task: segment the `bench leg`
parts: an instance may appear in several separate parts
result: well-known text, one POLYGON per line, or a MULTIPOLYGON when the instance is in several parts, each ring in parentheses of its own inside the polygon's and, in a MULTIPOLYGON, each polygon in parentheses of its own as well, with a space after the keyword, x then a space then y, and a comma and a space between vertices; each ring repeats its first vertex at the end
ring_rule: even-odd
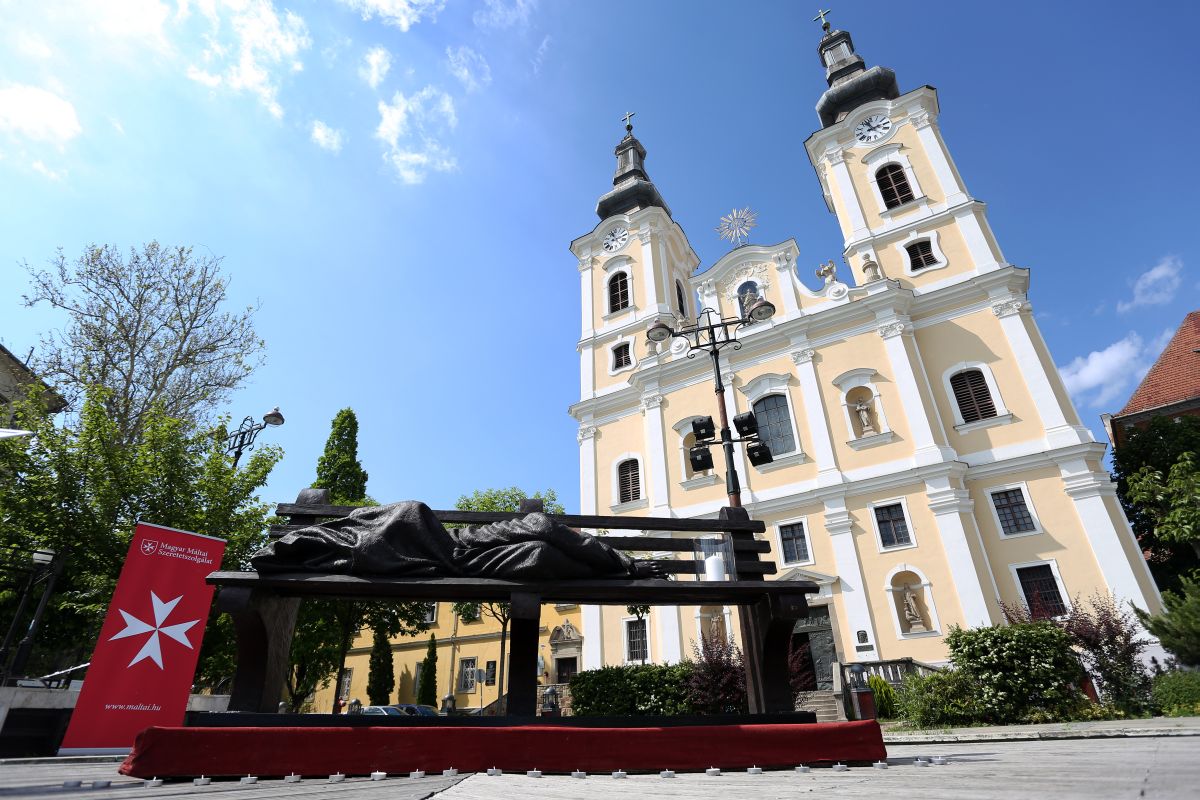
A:
POLYGON ((241 587, 223 587, 217 596, 217 609, 231 615, 235 629, 237 648, 237 660, 229 707, 229 711, 275 713, 284 694, 287 672, 290 665, 290 650, 300 599, 289 598, 241 587))
POLYGON ((540 596, 529 594, 514 594, 511 599, 509 674, 507 686, 507 715, 533 717, 536 713, 538 676, 537 671, 537 660, 540 623, 540 596))
POLYGON ((765 597, 753 606, 742 607, 742 629, 750 713, 777 713, 794 711, 795 707, 790 685, 789 646, 796 621, 808 614, 807 600, 804 594, 790 595, 772 595, 765 597))

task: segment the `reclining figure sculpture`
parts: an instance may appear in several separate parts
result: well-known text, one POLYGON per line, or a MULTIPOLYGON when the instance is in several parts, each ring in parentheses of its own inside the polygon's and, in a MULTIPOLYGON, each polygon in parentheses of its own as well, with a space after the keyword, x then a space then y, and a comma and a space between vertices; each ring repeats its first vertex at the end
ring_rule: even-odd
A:
POLYGON ((537 511, 519 519, 447 530, 425 504, 415 501, 405 501, 384 506, 359 508, 347 516, 288 533, 251 557, 252 567, 260 573, 285 573, 306 572, 405 577, 475 577, 523 581, 598 578, 665 578, 665 573, 656 561, 634 559, 590 535, 568 527, 537 511))

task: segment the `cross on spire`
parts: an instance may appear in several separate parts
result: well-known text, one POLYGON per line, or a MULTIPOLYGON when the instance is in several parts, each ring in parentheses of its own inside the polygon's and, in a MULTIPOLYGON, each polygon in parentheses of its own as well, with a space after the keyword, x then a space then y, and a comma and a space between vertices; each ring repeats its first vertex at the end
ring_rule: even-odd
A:
POLYGON ((814 22, 819 20, 822 24, 822 30, 827 33, 830 29, 830 24, 825 18, 827 14, 831 13, 831 10, 818 10, 817 16, 813 18, 814 22))
POLYGON ((622 119, 626 124, 626 131, 629 133, 633 132, 632 131, 631 117, 635 116, 636 112, 627 112, 622 119))

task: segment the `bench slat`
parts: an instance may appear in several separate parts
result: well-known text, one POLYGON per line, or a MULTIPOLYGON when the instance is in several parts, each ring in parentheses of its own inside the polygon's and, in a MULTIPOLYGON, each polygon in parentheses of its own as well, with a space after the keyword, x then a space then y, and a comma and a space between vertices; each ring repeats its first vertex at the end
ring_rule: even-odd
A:
MULTIPOLYGON (((592 529, 601 528, 687 532, 721 532, 744 531, 754 533, 766 532, 765 522, 758 520, 683 519, 650 517, 622 516, 548 515, 554 519, 571 527, 592 529)), ((479 524, 523 518, 524 514, 512 512, 475 512, 455 510, 435 510, 434 513, 441 522, 479 524)), ((354 511, 356 507, 325 505, 301 505, 293 503, 280 503, 275 511, 278 516, 343 517, 354 511)))
POLYGON ((399 578, 301 574, 259 575, 253 572, 213 572, 206 581, 213 585, 267 590, 286 596, 376 597, 407 601, 505 601, 516 592, 537 595, 543 603, 570 602, 615 605, 639 603, 658 605, 723 603, 741 605, 753 603, 765 596, 815 594, 819 588, 812 581, 726 581, 722 582, 647 580, 583 580, 525 583, 477 578, 399 578))

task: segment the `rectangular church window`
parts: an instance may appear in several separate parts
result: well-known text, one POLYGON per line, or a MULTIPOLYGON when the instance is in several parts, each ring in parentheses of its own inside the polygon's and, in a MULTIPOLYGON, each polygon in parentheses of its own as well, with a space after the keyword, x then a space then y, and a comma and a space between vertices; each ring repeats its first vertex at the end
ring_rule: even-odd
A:
POLYGON ((910 545, 912 542, 902 504, 896 503, 891 505, 876 507, 874 510, 882 547, 889 548, 910 545))

